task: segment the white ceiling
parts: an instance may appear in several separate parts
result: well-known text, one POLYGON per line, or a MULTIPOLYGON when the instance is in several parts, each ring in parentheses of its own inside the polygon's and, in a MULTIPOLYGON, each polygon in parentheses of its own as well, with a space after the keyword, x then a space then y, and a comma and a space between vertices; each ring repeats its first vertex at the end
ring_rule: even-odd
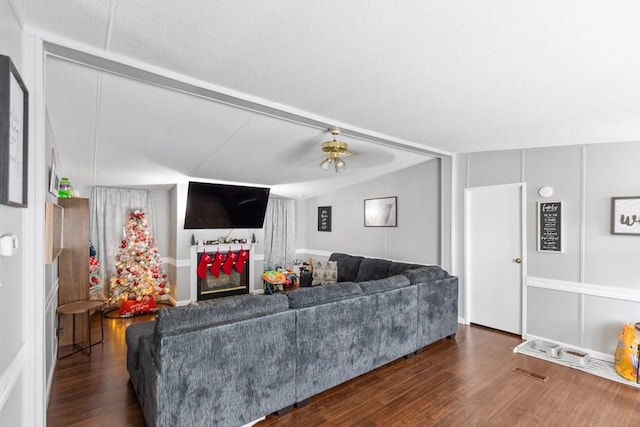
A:
POLYGON ((348 172, 338 177, 315 166, 322 158, 318 145, 330 135, 319 126, 307 126, 91 69, 53 56, 47 60, 47 106, 58 151, 72 150, 78 162, 60 154, 69 170, 83 167, 97 185, 117 185, 126 182, 176 182, 175 178, 207 178, 278 186, 284 195, 299 196, 317 193, 326 177, 342 184, 415 164, 429 157, 379 144, 382 139, 429 151, 451 153, 529 147, 640 140, 640 50, 640 1, 540 1, 502 0, 469 2, 456 0, 368 1, 234 0, 168 1, 12 0, 29 30, 57 44, 96 53, 151 70, 159 69, 218 91, 312 117, 316 123, 336 124, 348 129, 343 138, 357 154, 348 159, 348 172), (120 175, 113 174, 119 164, 120 175))

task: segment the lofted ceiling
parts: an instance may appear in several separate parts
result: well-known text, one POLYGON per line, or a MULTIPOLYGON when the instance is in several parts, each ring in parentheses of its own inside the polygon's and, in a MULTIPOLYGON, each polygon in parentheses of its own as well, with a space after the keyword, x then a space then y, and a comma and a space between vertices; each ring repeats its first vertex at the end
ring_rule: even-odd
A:
POLYGON ((488 150, 640 140, 640 57, 636 45, 640 37, 640 3, 632 1, 550 1, 494 0, 324 1, 281 0, 268 2, 204 0, 189 2, 169 1, 11 0, 28 31, 41 36, 50 43, 174 78, 206 91, 178 90, 58 53, 46 59, 46 94, 48 114, 62 168, 90 185, 164 184, 191 179, 211 179, 273 186, 278 194, 300 198, 425 161, 432 155, 488 150), (321 142, 331 138, 325 129, 333 123, 345 129, 342 138, 356 154, 347 159, 347 171, 339 175, 319 169, 321 142))

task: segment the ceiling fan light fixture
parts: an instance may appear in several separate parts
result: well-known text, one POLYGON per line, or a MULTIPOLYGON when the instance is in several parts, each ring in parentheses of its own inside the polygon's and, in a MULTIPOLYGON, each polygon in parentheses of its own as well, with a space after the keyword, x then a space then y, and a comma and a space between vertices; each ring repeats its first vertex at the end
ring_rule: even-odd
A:
POLYGON ((327 171, 329 167, 332 162, 332 159, 328 158, 327 158, 320 162, 319 166, 324 170, 327 171))
POLYGON ((330 127, 329 130, 333 136, 333 140, 324 142, 322 144, 322 151, 329 156, 318 165, 326 171, 329 167, 331 163, 334 163, 335 171, 338 173, 344 171, 347 164, 341 156, 348 156, 352 154, 348 149, 347 143, 336 140, 341 130, 337 127, 330 127))

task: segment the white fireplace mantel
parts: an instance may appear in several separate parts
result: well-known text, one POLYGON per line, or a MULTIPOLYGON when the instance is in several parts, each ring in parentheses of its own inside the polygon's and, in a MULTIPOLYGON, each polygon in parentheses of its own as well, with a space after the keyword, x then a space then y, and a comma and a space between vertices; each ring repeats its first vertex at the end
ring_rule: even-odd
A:
MULTIPOLYGON (((190 262, 190 301, 197 301, 197 268, 199 260, 199 255, 204 252, 210 253, 221 252, 225 254, 229 251, 239 251, 243 249, 249 250, 249 258, 248 263, 252 264, 254 257, 254 244, 248 243, 241 244, 239 243, 222 243, 224 244, 212 245, 191 245, 190 262)), ((249 272, 249 288, 250 292, 255 289, 254 283, 255 281, 251 266, 249 272)))

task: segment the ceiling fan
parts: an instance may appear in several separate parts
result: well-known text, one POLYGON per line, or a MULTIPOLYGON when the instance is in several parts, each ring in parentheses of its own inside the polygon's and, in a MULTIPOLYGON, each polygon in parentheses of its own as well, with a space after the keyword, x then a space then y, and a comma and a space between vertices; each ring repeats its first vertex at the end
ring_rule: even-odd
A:
POLYGON ((328 157, 322 161, 319 165, 323 170, 327 171, 330 165, 333 163, 337 173, 344 171, 346 164, 343 158, 353 154, 350 150, 349 152, 347 143, 336 140, 341 130, 337 127, 333 126, 328 129, 333 136, 333 140, 324 142, 322 144, 322 152, 328 153, 328 157))

